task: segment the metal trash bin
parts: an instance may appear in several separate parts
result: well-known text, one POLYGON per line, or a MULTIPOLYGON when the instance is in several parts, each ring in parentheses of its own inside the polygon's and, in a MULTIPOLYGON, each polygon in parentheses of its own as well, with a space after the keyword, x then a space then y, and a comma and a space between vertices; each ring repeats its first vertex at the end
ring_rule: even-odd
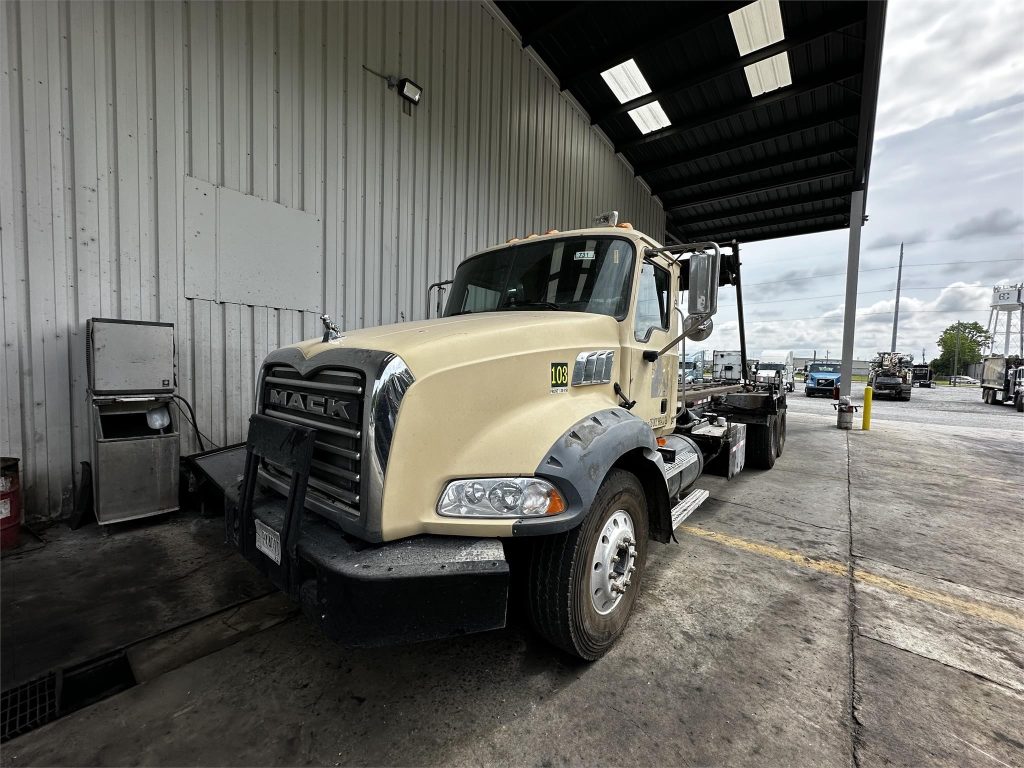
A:
POLYGON ((853 405, 849 396, 841 396, 838 401, 832 404, 837 411, 837 428, 843 430, 851 430, 853 426, 853 417, 859 406, 853 405))

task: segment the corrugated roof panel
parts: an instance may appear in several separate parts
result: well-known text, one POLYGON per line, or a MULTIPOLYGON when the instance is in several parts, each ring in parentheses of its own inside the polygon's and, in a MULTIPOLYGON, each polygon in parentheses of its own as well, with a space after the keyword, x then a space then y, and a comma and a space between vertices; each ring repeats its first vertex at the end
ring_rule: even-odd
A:
POLYGON ((777 32, 743 47, 743 58, 727 14, 750 4, 729 0, 719 3, 581 4, 572 24, 557 30, 551 7, 539 2, 497 3, 554 72, 670 210, 687 205, 669 216, 669 223, 703 220, 737 211, 734 227, 747 227, 752 237, 836 227, 836 217, 814 216, 846 205, 856 176, 867 172, 885 3, 839 3, 811 0, 779 6, 785 37, 779 41, 777 32), (580 62, 597 61, 607 67, 633 57, 652 93, 621 106, 596 71, 580 62), (775 55, 789 64, 792 84, 752 98, 744 68, 775 55), (673 125, 643 137, 626 112, 656 99, 673 125), (866 111, 862 102, 865 92, 871 100, 866 111), (790 199, 793 205, 774 205, 790 199))

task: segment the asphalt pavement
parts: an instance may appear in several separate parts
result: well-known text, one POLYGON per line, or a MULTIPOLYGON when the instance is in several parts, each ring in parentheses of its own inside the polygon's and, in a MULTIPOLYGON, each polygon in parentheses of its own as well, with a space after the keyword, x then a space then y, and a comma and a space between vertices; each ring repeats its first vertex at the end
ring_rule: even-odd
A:
MULTIPOLYGON (((792 395, 785 451, 771 471, 748 470, 733 479, 702 477, 712 497, 677 530, 678 544, 652 545, 635 614, 619 644, 592 665, 574 662, 537 639, 514 604, 509 628, 445 641, 370 650, 349 650, 328 642, 305 617, 276 615, 225 647, 221 629, 189 625, 190 633, 214 632, 214 642, 192 637, 191 645, 213 650, 168 661, 169 640, 131 658, 138 685, 4 744, 2 765, 595 765, 910 766, 931 765, 1024 766, 1024 539, 1021 522, 1024 433, 1021 414, 981 403, 979 390, 914 390, 911 402, 877 402, 872 431, 839 431, 830 400, 792 395)), ((175 580, 176 588, 201 590, 213 565, 175 580)), ((174 530, 187 542, 188 525, 174 530)))
MULTIPOLYGON (((886 397, 874 398, 872 406, 872 421, 894 421, 924 424, 944 424, 950 426, 966 426, 986 428, 1024 430, 1024 414, 1016 412, 1012 405, 988 405, 983 403, 981 387, 952 387, 942 385, 931 388, 913 388, 910 401, 895 401, 886 397)), ((788 404, 791 412, 824 415, 835 412, 830 398, 818 396, 808 397, 804 394, 803 385, 798 380, 795 391, 788 396, 788 404)), ((854 382, 852 386, 852 400, 857 405, 863 405, 865 383, 854 382)), ((861 418, 859 411, 854 424, 859 427, 861 418)))

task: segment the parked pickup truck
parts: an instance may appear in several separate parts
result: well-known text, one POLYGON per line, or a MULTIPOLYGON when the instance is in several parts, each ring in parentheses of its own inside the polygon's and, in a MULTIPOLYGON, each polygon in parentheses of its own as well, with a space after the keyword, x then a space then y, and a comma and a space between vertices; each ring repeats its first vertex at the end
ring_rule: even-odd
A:
MULTIPOLYGON (((227 540, 302 606, 329 637, 350 645, 373 645, 448 637, 505 626, 511 584, 522 584, 531 620, 541 636, 578 658, 593 660, 604 654, 623 633, 646 574, 652 542, 672 542, 673 532, 710 494, 695 484, 706 470, 732 477, 746 465, 768 469, 783 451, 786 429, 786 393, 757 391, 739 375, 732 385, 704 386, 694 407, 681 407, 677 390, 678 350, 683 337, 700 341, 710 330, 720 285, 739 285, 739 246, 710 243, 664 246, 627 225, 589 228, 517 239, 470 256, 457 268, 442 318, 342 332, 324 316, 325 335, 271 352, 261 366, 250 454, 263 444, 279 453, 291 433, 293 445, 313 440, 312 459, 286 466, 268 461, 258 466, 259 503, 243 500, 226 511, 227 540), (299 494, 306 467, 310 473, 304 497, 299 494), (674 311, 685 294, 687 315, 674 311), (279 441, 259 441, 275 430, 279 441)), ((255 458, 249 460, 245 489, 254 484, 255 458)))
POLYGON ((840 364, 836 362, 812 362, 808 366, 805 378, 805 396, 810 396, 822 394, 832 396, 835 388, 840 385, 840 364))

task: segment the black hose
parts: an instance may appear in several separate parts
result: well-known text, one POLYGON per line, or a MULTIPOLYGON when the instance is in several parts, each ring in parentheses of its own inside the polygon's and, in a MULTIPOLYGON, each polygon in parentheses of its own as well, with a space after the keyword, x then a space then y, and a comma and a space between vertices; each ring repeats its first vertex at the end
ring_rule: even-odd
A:
MULTIPOLYGON (((190 402, 185 398, 179 395, 175 394, 171 396, 185 403, 188 410, 186 417, 192 426, 201 450, 205 452, 206 448, 202 438, 202 434, 198 428, 194 410, 190 402)), ((217 447, 212 440, 209 441, 216 447, 217 447)), ((180 411, 182 406, 178 406, 180 411)))

